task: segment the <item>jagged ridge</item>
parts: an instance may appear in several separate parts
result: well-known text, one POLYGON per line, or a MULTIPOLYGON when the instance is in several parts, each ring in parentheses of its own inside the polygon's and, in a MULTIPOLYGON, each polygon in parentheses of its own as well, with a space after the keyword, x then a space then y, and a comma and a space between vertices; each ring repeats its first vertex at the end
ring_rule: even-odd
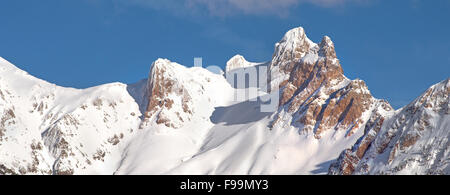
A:
POLYGON ((332 174, 450 174, 449 163, 450 113, 450 79, 447 79, 431 87, 417 99, 387 119, 383 118, 377 119, 375 124, 367 127, 367 133, 350 149, 344 151, 339 158, 330 168, 329 173, 332 174))

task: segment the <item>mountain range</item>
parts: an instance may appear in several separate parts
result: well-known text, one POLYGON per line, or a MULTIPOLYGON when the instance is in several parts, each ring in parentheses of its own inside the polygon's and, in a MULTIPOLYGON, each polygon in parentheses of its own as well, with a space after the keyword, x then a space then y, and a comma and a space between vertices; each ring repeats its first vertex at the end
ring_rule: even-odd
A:
POLYGON ((318 44, 308 38, 303 28, 299 27, 288 31, 276 45, 270 62, 248 62, 242 55, 236 55, 228 61, 225 70, 220 73, 214 73, 202 67, 188 67, 161 58, 152 63, 148 78, 133 84, 114 83, 83 89, 61 87, 34 77, 0 57, 0 174, 253 174, 450 174, 449 162, 450 114, 450 77, 432 86, 411 103, 397 110, 393 109, 387 101, 373 97, 364 81, 358 79, 352 80, 346 77, 336 53, 334 43, 327 35, 318 44), (232 75, 251 73, 256 70, 256 85, 246 78, 244 84, 240 84, 232 75), (276 110, 262 111, 265 104, 276 104, 276 110), (246 99, 236 98, 236 94, 245 94, 246 99), (277 95, 275 99, 267 98, 273 94, 277 95))

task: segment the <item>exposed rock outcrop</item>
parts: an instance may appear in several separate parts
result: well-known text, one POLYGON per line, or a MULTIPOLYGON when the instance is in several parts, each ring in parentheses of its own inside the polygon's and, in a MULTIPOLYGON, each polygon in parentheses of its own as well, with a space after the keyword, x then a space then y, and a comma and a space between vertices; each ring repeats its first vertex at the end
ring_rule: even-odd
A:
POLYGON ((227 84, 225 78, 221 75, 215 74, 205 69, 198 67, 189 68, 170 61, 166 59, 158 59, 152 64, 146 90, 148 102, 141 127, 142 128, 155 122, 158 125, 163 125, 170 128, 176 129, 181 128, 185 124, 193 120, 195 115, 204 118, 208 116, 201 116, 206 113, 196 110, 201 106, 209 105, 212 102, 220 101, 221 97, 214 96, 214 90, 221 90, 226 91, 231 89, 231 86, 224 86, 220 89, 216 89, 210 84, 213 82, 227 84))
POLYGON ((190 121, 193 111, 192 102, 192 98, 189 91, 184 87, 183 78, 177 76, 177 71, 186 71, 184 67, 181 66, 164 59, 159 59, 152 64, 152 65, 147 86, 148 96, 149 101, 145 115, 145 121, 148 121, 155 117, 157 124, 163 124, 168 127, 179 128, 184 121, 190 121), (172 112, 169 111, 172 109, 177 110, 177 116, 171 116, 172 112))
POLYGON ((344 76, 342 68, 336 54, 334 44, 328 36, 324 37, 319 45, 310 41, 306 36, 302 28, 297 28, 288 32, 282 40, 276 46, 274 55, 271 66, 272 75, 282 75, 281 77, 272 78, 272 85, 275 82, 280 82, 281 91, 280 106, 282 108, 272 125, 276 125, 281 121, 284 123, 289 122, 295 126, 303 126, 302 130, 314 132, 316 138, 320 138, 323 132, 330 129, 341 130, 347 130, 347 136, 353 135, 354 131, 361 128, 368 120, 364 114, 372 111, 381 100, 374 99, 363 80, 350 80, 344 76), (287 80, 282 76, 289 74, 287 80), (279 74, 273 72, 280 71, 279 74))
POLYGON ((282 78, 280 83, 288 79, 287 77, 302 58, 313 48, 317 48, 317 44, 314 43, 306 36, 305 31, 302 27, 298 27, 290 30, 285 34, 281 41, 275 44, 275 49, 270 66, 270 70, 276 71, 280 73, 282 78))

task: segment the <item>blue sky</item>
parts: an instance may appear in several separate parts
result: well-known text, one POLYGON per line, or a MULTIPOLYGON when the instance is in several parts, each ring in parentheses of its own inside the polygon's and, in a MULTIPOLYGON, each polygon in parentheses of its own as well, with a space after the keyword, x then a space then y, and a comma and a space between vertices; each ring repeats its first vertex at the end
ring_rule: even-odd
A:
POLYGON ((80 88, 84 88, 111 82, 132 83, 147 77, 151 63, 159 57, 166 58, 188 66, 193 66, 193 57, 203 57, 204 64, 224 66, 227 60, 236 54, 241 54, 251 61, 267 61, 271 59, 274 45, 288 29, 303 25, 309 38, 318 43, 324 35, 330 36, 334 42, 346 76, 352 79, 359 78, 365 80, 374 96, 388 100, 397 108, 411 101, 431 85, 450 77, 450 0, 427 1, 423 0, 267 0, 168 0, 164 1, 150 0, 90 0, 68 1, 52 0, 32 1, 16 0, 12 1, 0 0, 0 55, 31 74, 58 85, 80 88))

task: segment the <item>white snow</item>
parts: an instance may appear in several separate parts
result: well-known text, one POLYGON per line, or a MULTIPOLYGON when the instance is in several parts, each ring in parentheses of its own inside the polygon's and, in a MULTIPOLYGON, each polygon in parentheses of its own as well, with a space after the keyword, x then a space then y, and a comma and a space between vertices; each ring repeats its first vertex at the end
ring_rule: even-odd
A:
POLYGON ((259 65, 264 63, 262 63, 248 62, 243 56, 239 55, 236 55, 230 59, 226 64, 226 72, 230 72, 230 71, 238 69, 243 68, 253 67, 259 65))

